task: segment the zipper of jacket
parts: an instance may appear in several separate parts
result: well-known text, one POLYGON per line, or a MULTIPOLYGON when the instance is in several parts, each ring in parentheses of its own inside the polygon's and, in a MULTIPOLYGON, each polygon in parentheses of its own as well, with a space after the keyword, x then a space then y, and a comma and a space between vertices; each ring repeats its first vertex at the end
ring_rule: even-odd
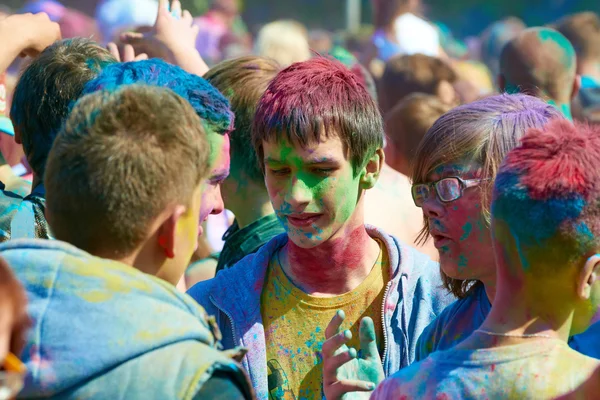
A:
POLYGON ((236 337, 234 323, 233 319, 229 313, 218 306, 212 296, 209 297, 209 298, 216 308, 225 314, 228 318, 230 322, 231 329, 234 346, 238 346, 238 342, 236 337))
MULTIPOLYGON (((386 356, 387 358, 388 345, 387 330, 387 326, 385 320, 385 312, 388 293, 391 285, 392 281, 389 281, 386 286, 383 298, 382 311, 382 326, 384 342, 384 348, 382 360, 382 366, 385 366, 386 356)), ((385 375, 385 368, 384 373, 385 375)))

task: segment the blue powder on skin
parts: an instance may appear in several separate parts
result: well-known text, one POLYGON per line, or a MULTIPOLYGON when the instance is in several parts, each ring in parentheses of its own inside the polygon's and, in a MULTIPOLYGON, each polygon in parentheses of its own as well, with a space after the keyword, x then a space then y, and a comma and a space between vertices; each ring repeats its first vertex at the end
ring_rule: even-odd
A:
POLYGON ((460 239, 460 241, 464 241, 465 240, 470 236, 472 229, 472 224, 469 222, 467 222, 463 227, 463 232, 464 232, 460 239))

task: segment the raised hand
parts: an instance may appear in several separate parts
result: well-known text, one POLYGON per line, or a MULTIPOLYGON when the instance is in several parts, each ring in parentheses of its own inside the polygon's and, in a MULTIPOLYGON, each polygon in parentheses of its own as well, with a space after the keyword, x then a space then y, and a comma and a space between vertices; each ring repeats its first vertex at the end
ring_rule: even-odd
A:
POLYGON ((168 55, 166 61, 178 65, 187 71, 201 76, 209 69, 194 46, 199 30, 193 23, 193 19, 188 10, 182 10, 180 1, 160 0, 156 23, 150 31, 144 33, 136 32, 129 32, 121 35, 120 40, 124 43, 135 46, 139 45, 145 48, 154 48, 158 53, 168 55))
POLYGON ((120 62, 127 62, 145 60, 149 59, 147 53, 143 53, 136 55, 133 46, 128 44, 125 45, 123 51, 123 56, 121 57, 118 47, 115 43, 111 42, 107 44, 107 48, 112 55, 120 62))
POLYGON ((360 323, 359 333, 360 339, 360 351, 347 347, 347 343, 352 337, 352 333, 348 330, 341 332, 340 329, 345 317, 344 311, 338 311, 325 330, 326 340, 322 345, 323 367, 323 386, 325 397, 329 400, 342 400, 368 399, 371 393, 375 388, 385 377, 376 341, 376 335, 372 319, 368 317, 363 318, 360 323))

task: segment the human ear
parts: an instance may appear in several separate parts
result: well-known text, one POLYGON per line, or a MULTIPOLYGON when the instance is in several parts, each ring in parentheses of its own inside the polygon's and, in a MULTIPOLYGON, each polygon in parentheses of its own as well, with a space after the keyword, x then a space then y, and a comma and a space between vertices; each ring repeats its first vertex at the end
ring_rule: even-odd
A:
POLYGON ((580 273, 579 279, 577 285, 577 294, 579 298, 583 300, 587 300, 590 298, 595 282, 600 276, 600 254, 596 254, 589 258, 588 258, 585 264, 580 273))
POLYGON ((360 182, 361 189, 367 190, 373 188, 377 182, 378 179, 385 160, 385 156, 383 148, 379 148, 369 159, 363 170, 360 182))
POLYGON ((581 86, 581 76, 577 74, 573 83, 571 96, 571 100, 573 100, 578 94, 580 90, 581 86))
POLYGON ((164 253, 167 258, 175 258, 175 253, 177 245, 177 231, 178 233, 177 224, 186 211, 186 207, 178 204, 172 211, 170 215, 164 220, 158 231, 157 244, 164 253))

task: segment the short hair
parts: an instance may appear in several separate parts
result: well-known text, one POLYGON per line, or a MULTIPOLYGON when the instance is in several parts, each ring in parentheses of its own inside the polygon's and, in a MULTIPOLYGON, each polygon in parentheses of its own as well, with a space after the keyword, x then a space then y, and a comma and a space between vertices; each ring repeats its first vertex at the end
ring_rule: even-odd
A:
POLYGON ((255 44, 255 53, 258 55, 271 58, 277 61, 282 67, 286 67, 296 62, 300 62, 305 61, 311 58, 311 54, 308 42, 308 33, 305 27, 298 22, 291 20, 279 20, 267 24, 262 27, 258 33, 255 44))
POLYGON ((254 182, 262 181, 264 177, 258 161, 256 153, 252 145, 252 127, 256 110, 260 99, 268 85, 280 70, 279 63, 269 58, 254 56, 247 56, 221 62, 209 70, 204 77, 227 97, 230 102, 232 111, 235 115, 235 128, 230 135, 231 146, 230 151, 232 167, 242 172, 254 182))
POLYGON ((382 111, 384 114, 388 112, 405 97, 412 93, 419 92, 436 95, 441 82, 446 81, 452 84, 457 80, 457 76, 450 66, 441 59, 421 54, 414 54, 412 55, 398 55, 393 57, 386 63, 384 72, 380 81, 380 93, 379 98, 382 111))
POLYGON ((230 109, 228 100, 204 78, 187 72, 180 68, 158 59, 114 64, 104 69, 100 75, 85 86, 84 95, 100 90, 115 90, 123 85, 134 84, 141 84, 169 88, 189 102, 203 122, 205 129, 213 133, 224 134, 229 132, 233 127, 233 114, 230 109))
POLYGON ((500 70, 505 80, 509 92, 519 91, 519 92, 541 97, 549 96, 552 100, 570 101, 573 84, 576 74, 576 57, 574 49, 568 40, 561 34, 555 30, 548 28, 531 28, 522 32, 505 46, 500 56, 500 70))
MULTIPOLYGON (((411 180, 416 183, 426 182, 430 174, 441 165, 472 160, 481 164, 483 177, 495 179, 501 163, 508 152, 518 145, 521 138, 529 128, 539 128, 554 118, 562 118, 560 112, 554 107, 537 98, 522 94, 503 94, 489 97, 452 109, 437 120, 426 134, 417 149, 411 180)), ((442 272, 444 286, 459 298, 465 297, 474 286, 474 280, 463 281, 448 277, 442 272)), ((488 222, 490 221, 488 191, 490 184, 482 185, 482 211, 488 222)), ((424 226, 418 239, 424 242, 429 236, 428 220, 424 217, 424 226)))
POLYGON ((577 55, 580 60, 600 61, 600 16, 593 12, 582 12, 567 16, 558 21, 555 26, 557 30, 567 38, 573 46, 577 55))
POLYGON ((47 191, 46 202, 48 222, 56 238, 98 256, 126 257, 142 243, 152 222, 172 202, 188 202, 199 182, 205 177, 208 167, 208 142, 200 120, 189 103, 169 89, 130 84, 114 91, 102 91, 85 96, 76 104, 57 139, 49 156, 45 183, 47 191))
POLYGON ((10 329, 9 344, 9 351, 18 356, 19 356, 25 345, 26 341, 26 332, 32 323, 27 314, 27 299, 25 291, 20 283, 5 260, 0 257, 0 304, 5 305, 10 304, 9 312, 13 314, 12 321, 12 325, 8 328, 10 329))
POLYGON ((284 138, 294 144, 306 146, 310 143, 319 143, 323 138, 339 136, 349 154, 355 169, 361 168, 367 160, 377 149, 382 147, 384 138, 382 117, 374 101, 356 75, 339 62, 323 57, 317 57, 308 61, 297 63, 281 71, 273 80, 261 98, 254 121, 252 138, 261 168, 264 168, 263 151, 263 142, 276 141, 284 138))
POLYGON ((496 178, 492 207, 493 218, 506 224, 519 246, 519 251, 523 256, 524 268, 535 274, 549 272, 537 270, 532 265, 538 263, 548 266, 562 267, 576 261, 587 253, 597 252, 600 242, 600 170, 596 167, 600 156, 600 128, 581 124, 574 125, 567 120, 555 120, 541 128, 530 129, 522 139, 522 143, 507 155, 496 178))
POLYGON ((422 93, 414 93, 403 100, 386 115, 385 120, 385 131, 390 144, 399 152, 410 165, 412 165, 419 144, 428 131, 438 118, 447 112, 451 110, 451 106, 444 103, 436 96, 422 93))
POLYGON ((43 178, 47 156, 58 133, 69 113, 71 103, 77 100, 81 95, 85 84, 99 74, 103 68, 118 61, 106 49, 89 39, 81 38, 60 40, 47 48, 24 70, 15 88, 10 115, 14 125, 21 137, 23 148, 33 172, 39 177, 43 178))

